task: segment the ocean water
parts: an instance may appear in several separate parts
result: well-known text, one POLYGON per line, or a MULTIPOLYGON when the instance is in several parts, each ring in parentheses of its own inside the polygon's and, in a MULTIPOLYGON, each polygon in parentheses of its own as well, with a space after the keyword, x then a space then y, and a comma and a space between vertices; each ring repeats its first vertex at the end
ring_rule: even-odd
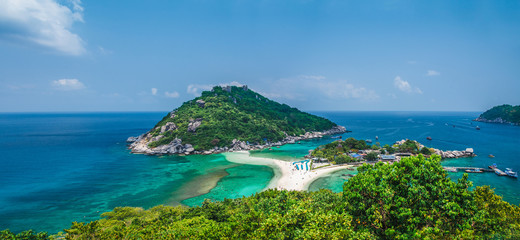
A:
POLYGON ((172 205, 185 204, 190 206, 200 204, 205 198, 189 199, 202 195, 209 199, 220 200, 228 196, 233 197, 248 196, 265 188, 273 175, 272 169, 262 166, 241 165, 229 162, 221 155, 199 156, 151 156, 130 154, 125 142, 128 136, 136 136, 151 129, 166 113, 114 113, 87 114, 0 114, 0 121, 0 223, 0 229, 9 229, 16 232, 28 229, 55 233, 69 227, 72 221, 84 222, 99 219, 99 215, 118 206, 131 206, 149 208, 159 204, 172 205))
MULTIPOLYGON (((397 141, 404 139, 417 140, 426 146, 446 150, 464 150, 468 148, 473 148, 478 157, 445 160, 441 163, 446 166, 486 167, 496 162, 500 169, 511 168, 520 172, 520 127, 510 125, 475 122, 471 121, 481 114, 477 112, 313 112, 313 113, 327 118, 353 132, 342 134, 343 139, 350 137, 358 139, 371 139, 375 145, 377 141, 382 145, 387 144, 391 145, 397 141), (488 154, 493 154, 496 158, 489 158, 488 154), (429 136, 433 137, 431 141, 425 138, 429 136), (478 125, 482 130, 475 130, 478 125)), ((519 180, 507 177, 500 177, 492 173, 468 174, 474 186, 489 185, 507 201, 516 205, 520 204, 520 185, 519 180)), ((336 140, 327 137, 322 139, 303 141, 299 144, 286 145, 272 150, 254 151, 252 155, 275 158, 285 160, 300 158, 307 154, 309 149, 313 149, 318 146, 336 140)), ((349 179, 343 175, 352 174, 352 171, 345 170, 317 180, 309 186, 309 190, 313 191, 322 188, 330 189, 336 192, 342 191, 342 184, 349 179)), ((453 180, 462 177, 463 172, 448 173, 453 180)))
MULTIPOLYGON (((10 228, 13 232, 29 229, 54 233, 69 227, 72 221, 88 221, 99 219, 100 213, 108 211, 117 206, 132 206, 148 208, 159 204, 172 205, 184 204, 189 206, 200 205, 204 199, 219 200, 251 195, 265 188, 274 174, 270 167, 238 164, 226 161, 222 155, 199 156, 152 156, 129 154, 125 141, 128 136, 135 136, 151 129, 166 113, 75 113, 71 114, 0 114, 0 229, 10 228)), ((418 140, 427 146, 447 150, 463 150, 468 147, 473 147, 478 157, 443 161, 443 165, 485 167, 496 162, 500 168, 510 167, 520 171, 520 127, 505 125, 472 122, 480 113, 426 112, 314 112, 348 128, 353 132, 343 134, 343 138, 351 137, 374 140, 377 135, 381 144, 389 144, 405 138, 418 140), (493 159, 486 157, 490 154, 496 155, 493 159), (433 140, 427 141, 426 136, 431 136, 433 140), (477 124, 482 130, 474 130, 477 124)), ((251 152, 253 156, 274 158, 289 161, 302 158, 311 149, 334 140, 328 137, 275 148, 251 152)), ((515 204, 520 204, 518 180, 497 176, 491 173, 469 174, 475 185, 491 185, 505 200, 515 204)), ((311 184, 310 189, 328 188, 336 192, 341 191, 343 182, 349 179, 345 175, 356 171, 343 170, 318 180, 311 184)), ((456 180, 462 173, 449 174, 456 180)))

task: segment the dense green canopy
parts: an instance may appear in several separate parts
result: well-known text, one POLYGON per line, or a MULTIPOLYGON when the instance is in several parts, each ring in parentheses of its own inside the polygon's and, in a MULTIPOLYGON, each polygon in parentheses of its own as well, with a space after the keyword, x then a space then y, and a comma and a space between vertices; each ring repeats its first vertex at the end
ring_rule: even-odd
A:
POLYGON ((479 118, 492 121, 496 119, 500 118, 503 120, 511 123, 520 124, 520 105, 514 106, 506 104, 498 106, 496 106, 492 108, 481 114, 479 118))
MULTIPOLYGON (((201 207, 176 207, 158 206, 148 210, 129 207, 119 207, 110 212, 102 214, 103 219, 87 223, 75 223, 60 236, 69 239, 279 239, 520 239, 520 208, 504 201, 488 187, 477 187, 472 190, 466 174, 454 183, 442 168, 439 155, 426 159, 420 154, 418 157, 405 158, 391 165, 380 163, 373 165, 364 165, 358 169, 359 173, 344 184, 343 193, 334 193, 328 190, 308 192, 269 190, 248 197, 218 202, 205 201, 201 207)), ((25 236, 33 234, 34 238, 17 238, 7 230, 0 233, 1 239, 46 239, 46 237, 36 238, 36 233, 26 232, 25 236)))
POLYGON ((221 147, 230 145, 233 139, 255 143, 261 143, 265 141, 278 141, 283 139, 288 135, 299 135, 309 131, 319 131, 331 129, 336 124, 324 118, 300 111, 285 104, 281 104, 268 99, 257 93, 244 87, 234 87, 224 88, 216 86, 210 91, 203 92, 201 96, 182 104, 178 109, 174 110, 175 117, 171 118, 169 113, 158 123, 152 131, 152 136, 165 135, 158 141, 150 143, 151 148, 169 143, 176 137, 182 139, 184 143, 191 143, 196 150, 206 150, 217 146, 221 147), (169 122, 173 122, 178 128, 172 131, 160 132, 160 127, 165 125, 169 122), (198 119, 202 120, 201 125, 194 131, 188 131, 188 124, 198 119), (200 101, 204 101, 203 105, 200 101))
POLYGON ((344 141, 340 140, 329 143, 318 147, 311 152, 311 156, 319 158, 326 158, 330 162, 338 164, 352 162, 356 161, 358 160, 353 158, 347 155, 351 151, 364 150, 371 147, 363 140, 357 140, 353 138, 348 138, 344 141))

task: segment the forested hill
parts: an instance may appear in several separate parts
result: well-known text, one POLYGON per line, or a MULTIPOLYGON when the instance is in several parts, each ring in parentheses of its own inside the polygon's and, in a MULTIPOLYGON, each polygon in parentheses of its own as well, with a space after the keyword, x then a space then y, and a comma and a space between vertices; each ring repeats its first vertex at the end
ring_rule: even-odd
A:
POLYGON ((505 105, 496 106, 488 110, 480 115, 476 120, 477 121, 485 122, 502 123, 508 123, 513 124, 520 125, 520 105, 515 106, 504 104, 505 105))
POLYGON ((240 87, 232 86, 216 86, 210 91, 203 91, 201 96, 187 102, 167 115, 151 130, 138 138, 131 148, 136 152, 144 152, 155 149, 168 153, 181 153, 226 148, 230 147, 238 141, 252 145, 260 145, 269 142, 278 142, 293 136, 299 136, 308 132, 322 131, 337 128, 336 124, 324 118, 300 111, 285 104, 281 104, 271 100, 249 89, 245 86, 240 87))

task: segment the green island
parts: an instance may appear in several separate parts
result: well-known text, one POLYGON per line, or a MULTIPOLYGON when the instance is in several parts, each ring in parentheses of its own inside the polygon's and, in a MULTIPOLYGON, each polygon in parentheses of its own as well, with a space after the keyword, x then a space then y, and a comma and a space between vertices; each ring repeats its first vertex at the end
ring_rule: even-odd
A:
POLYGON ((433 155, 428 158, 419 155, 405 158, 391 165, 379 162, 372 165, 364 164, 358 168, 359 173, 344 184, 342 193, 334 193, 328 190, 313 192, 303 191, 269 190, 247 197, 214 202, 206 201, 199 207, 181 207, 157 206, 147 210, 130 207, 117 207, 112 211, 101 214, 102 219, 86 223, 73 222, 70 228, 52 236, 27 230, 16 235, 8 230, 0 231, 0 239, 243 239, 247 238, 258 239, 520 239, 520 207, 504 201, 487 186, 473 188, 466 173, 456 181, 452 181, 440 164, 441 156, 433 155))
POLYGON ((437 149, 427 147, 414 140, 405 139, 396 142, 391 146, 387 144, 382 146, 377 142, 371 145, 364 140, 359 140, 352 138, 348 138, 344 140, 338 140, 318 147, 311 151, 307 157, 312 158, 314 162, 322 162, 326 161, 331 164, 342 164, 366 161, 385 160, 390 161, 399 160, 401 156, 409 156, 421 154, 425 156, 436 154, 444 158, 474 157, 475 155, 472 150, 468 149, 463 151, 444 151, 437 149))
POLYGON ((514 106, 507 104, 503 104, 505 105, 496 106, 486 111, 479 116, 475 121, 494 123, 503 123, 516 125, 520 125, 520 105, 514 106))
POLYGON ((244 86, 216 86, 210 91, 203 91, 201 96, 184 103, 178 108, 169 113, 148 132, 138 137, 132 137, 127 141, 132 143, 129 148, 135 153, 160 154, 207 154, 223 152, 230 150, 248 150, 268 147, 331 134, 341 133, 346 131, 344 127, 339 126, 327 119, 304 112, 290 106, 273 101, 251 90, 244 86))

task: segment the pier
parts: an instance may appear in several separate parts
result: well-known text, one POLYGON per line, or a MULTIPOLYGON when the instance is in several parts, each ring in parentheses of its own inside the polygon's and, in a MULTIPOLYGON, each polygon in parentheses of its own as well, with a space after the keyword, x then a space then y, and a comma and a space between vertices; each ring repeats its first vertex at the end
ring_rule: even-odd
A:
POLYGON ((458 170, 470 170, 477 169, 482 171, 483 172, 493 172, 500 176, 507 176, 507 174, 503 171, 497 168, 491 169, 487 168, 469 167, 457 167, 447 166, 443 166, 443 169, 449 172, 458 172, 458 170))
POLYGON ((480 170, 484 172, 496 172, 492 169, 485 168, 471 167, 457 167, 447 166, 443 166, 443 169, 449 172, 458 172, 458 170, 471 170, 476 169, 480 170))

